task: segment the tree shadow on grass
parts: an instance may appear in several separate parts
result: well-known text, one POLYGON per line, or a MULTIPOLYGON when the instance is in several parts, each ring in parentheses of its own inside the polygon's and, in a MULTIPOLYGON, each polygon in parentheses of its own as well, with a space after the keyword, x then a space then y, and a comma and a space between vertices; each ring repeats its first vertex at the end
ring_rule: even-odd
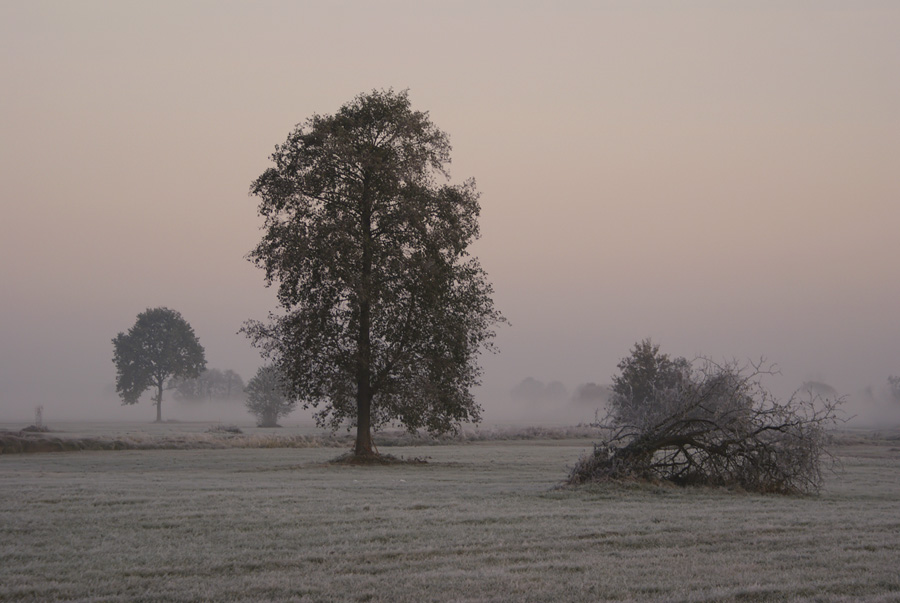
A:
POLYGON ((337 465, 362 466, 414 465, 420 465, 429 463, 426 459, 421 457, 406 458, 387 454, 358 455, 352 452, 348 452, 328 461, 328 464, 337 465))

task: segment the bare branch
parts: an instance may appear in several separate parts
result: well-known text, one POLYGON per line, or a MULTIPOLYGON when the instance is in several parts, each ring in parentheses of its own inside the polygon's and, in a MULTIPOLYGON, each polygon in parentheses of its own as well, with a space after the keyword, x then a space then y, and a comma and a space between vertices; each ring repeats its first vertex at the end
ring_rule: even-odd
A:
MULTIPOLYGON (((631 479, 663 480, 681 484, 727 485, 760 492, 795 493, 814 493, 820 489, 822 481, 821 460, 829 457, 825 448, 828 427, 840 421, 839 408, 844 398, 823 398, 812 394, 805 399, 795 395, 786 401, 779 401, 762 385, 762 378, 778 371, 761 360, 742 367, 735 362, 721 364, 702 357, 690 364, 691 372, 675 379, 670 375, 659 375, 657 371, 661 363, 642 358, 643 366, 652 366, 657 383, 639 383, 636 388, 622 377, 616 382, 620 392, 640 390, 648 393, 640 400, 621 398, 614 400, 610 413, 595 424, 608 430, 606 437, 596 444, 592 453, 579 461, 570 474, 569 483, 631 479)), ((657 354, 658 348, 636 347, 635 352, 657 354)), ((635 367, 626 360, 619 366, 635 367)))

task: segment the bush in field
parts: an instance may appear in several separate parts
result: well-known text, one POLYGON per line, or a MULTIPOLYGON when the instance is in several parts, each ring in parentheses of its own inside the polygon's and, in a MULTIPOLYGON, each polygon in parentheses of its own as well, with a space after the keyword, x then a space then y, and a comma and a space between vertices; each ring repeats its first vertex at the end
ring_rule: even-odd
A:
MULTIPOLYGON (((589 455, 580 459, 569 475, 569 483, 631 479, 661 480, 681 484, 736 486, 750 491, 785 493, 809 493, 818 491, 822 482, 821 460, 825 454, 826 428, 836 422, 840 398, 825 399, 811 394, 804 398, 796 395, 784 402, 774 398, 762 384, 762 378, 772 372, 757 365, 741 367, 734 363, 721 365, 704 358, 685 365, 678 360, 676 369, 659 362, 666 370, 643 372, 649 376, 639 399, 622 397, 598 426, 604 428, 606 434, 589 455)), ((659 356, 658 346, 648 348, 640 344, 619 367, 653 366, 643 361, 659 356)), ((624 373, 614 380, 614 386, 623 383, 635 373, 624 373)))
POLYGON ((293 411, 296 406, 297 402, 288 398, 283 380, 275 367, 270 365, 261 367, 247 385, 247 400, 246 405, 251 414, 257 416, 258 427, 278 427, 278 418, 286 415, 293 411))

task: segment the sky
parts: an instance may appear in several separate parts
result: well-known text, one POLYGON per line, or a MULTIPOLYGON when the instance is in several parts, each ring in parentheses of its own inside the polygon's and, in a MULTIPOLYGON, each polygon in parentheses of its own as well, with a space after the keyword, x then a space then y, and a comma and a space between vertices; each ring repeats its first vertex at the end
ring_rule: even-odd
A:
MULTIPOLYGON (((165 306, 182 312, 205 347, 209 366, 251 377, 262 360, 237 329, 277 308, 273 292, 245 256, 262 235, 249 184, 269 166, 272 150, 307 116, 333 113, 357 95, 375 89, 403 90, 451 138, 453 183, 474 177, 482 195, 481 238, 473 248, 494 284, 496 305, 511 322, 498 333, 499 354, 483 357, 483 386, 475 392, 489 422, 580 421, 582 410, 515 401, 509 391, 527 377, 575 388, 583 382, 607 383, 635 342, 650 337, 671 355, 777 363, 781 372, 770 385, 782 397, 807 380, 824 381, 851 398, 853 412, 866 421, 900 420, 881 398, 889 375, 900 373, 900 4, 893 1, 570 1, 384 1, 260 2, 160 0, 152 2, 7 0, 0 10, 0 422, 30 420, 37 405, 52 419, 153 420, 150 401, 123 408, 109 391, 115 379, 111 340, 148 307, 165 306)), ((163 402, 164 419, 188 416, 170 399, 163 402)))

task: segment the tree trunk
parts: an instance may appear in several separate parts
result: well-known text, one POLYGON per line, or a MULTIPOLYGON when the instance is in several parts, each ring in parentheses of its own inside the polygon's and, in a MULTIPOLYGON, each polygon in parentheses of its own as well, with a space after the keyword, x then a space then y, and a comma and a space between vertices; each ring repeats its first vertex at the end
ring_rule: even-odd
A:
POLYGON ((356 441, 354 453, 358 456, 371 456, 375 454, 372 441, 370 413, 371 409, 371 401, 361 401, 358 396, 358 407, 357 430, 356 441))
POLYGON ((361 289, 359 293, 359 330, 357 338, 357 432, 355 450, 357 456, 374 456, 371 432, 371 404, 373 394, 371 384, 371 320, 372 262, 372 206, 366 190, 364 190, 362 200, 361 224, 362 230, 362 248, 361 289))
POLYGON ((161 402, 163 394, 163 383, 164 382, 160 381, 157 383, 158 391, 155 402, 156 402, 157 417, 155 422, 160 423, 162 422, 161 415, 161 402))
POLYGON ((355 454, 359 456, 370 456, 375 454, 373 449, 371 431, 371 404, 372 398, 370 364, 371 353, 370 334, 370 310, 368 300, 361 302, 358 360, 357 359, 357 432, 355 448, 355 454))

